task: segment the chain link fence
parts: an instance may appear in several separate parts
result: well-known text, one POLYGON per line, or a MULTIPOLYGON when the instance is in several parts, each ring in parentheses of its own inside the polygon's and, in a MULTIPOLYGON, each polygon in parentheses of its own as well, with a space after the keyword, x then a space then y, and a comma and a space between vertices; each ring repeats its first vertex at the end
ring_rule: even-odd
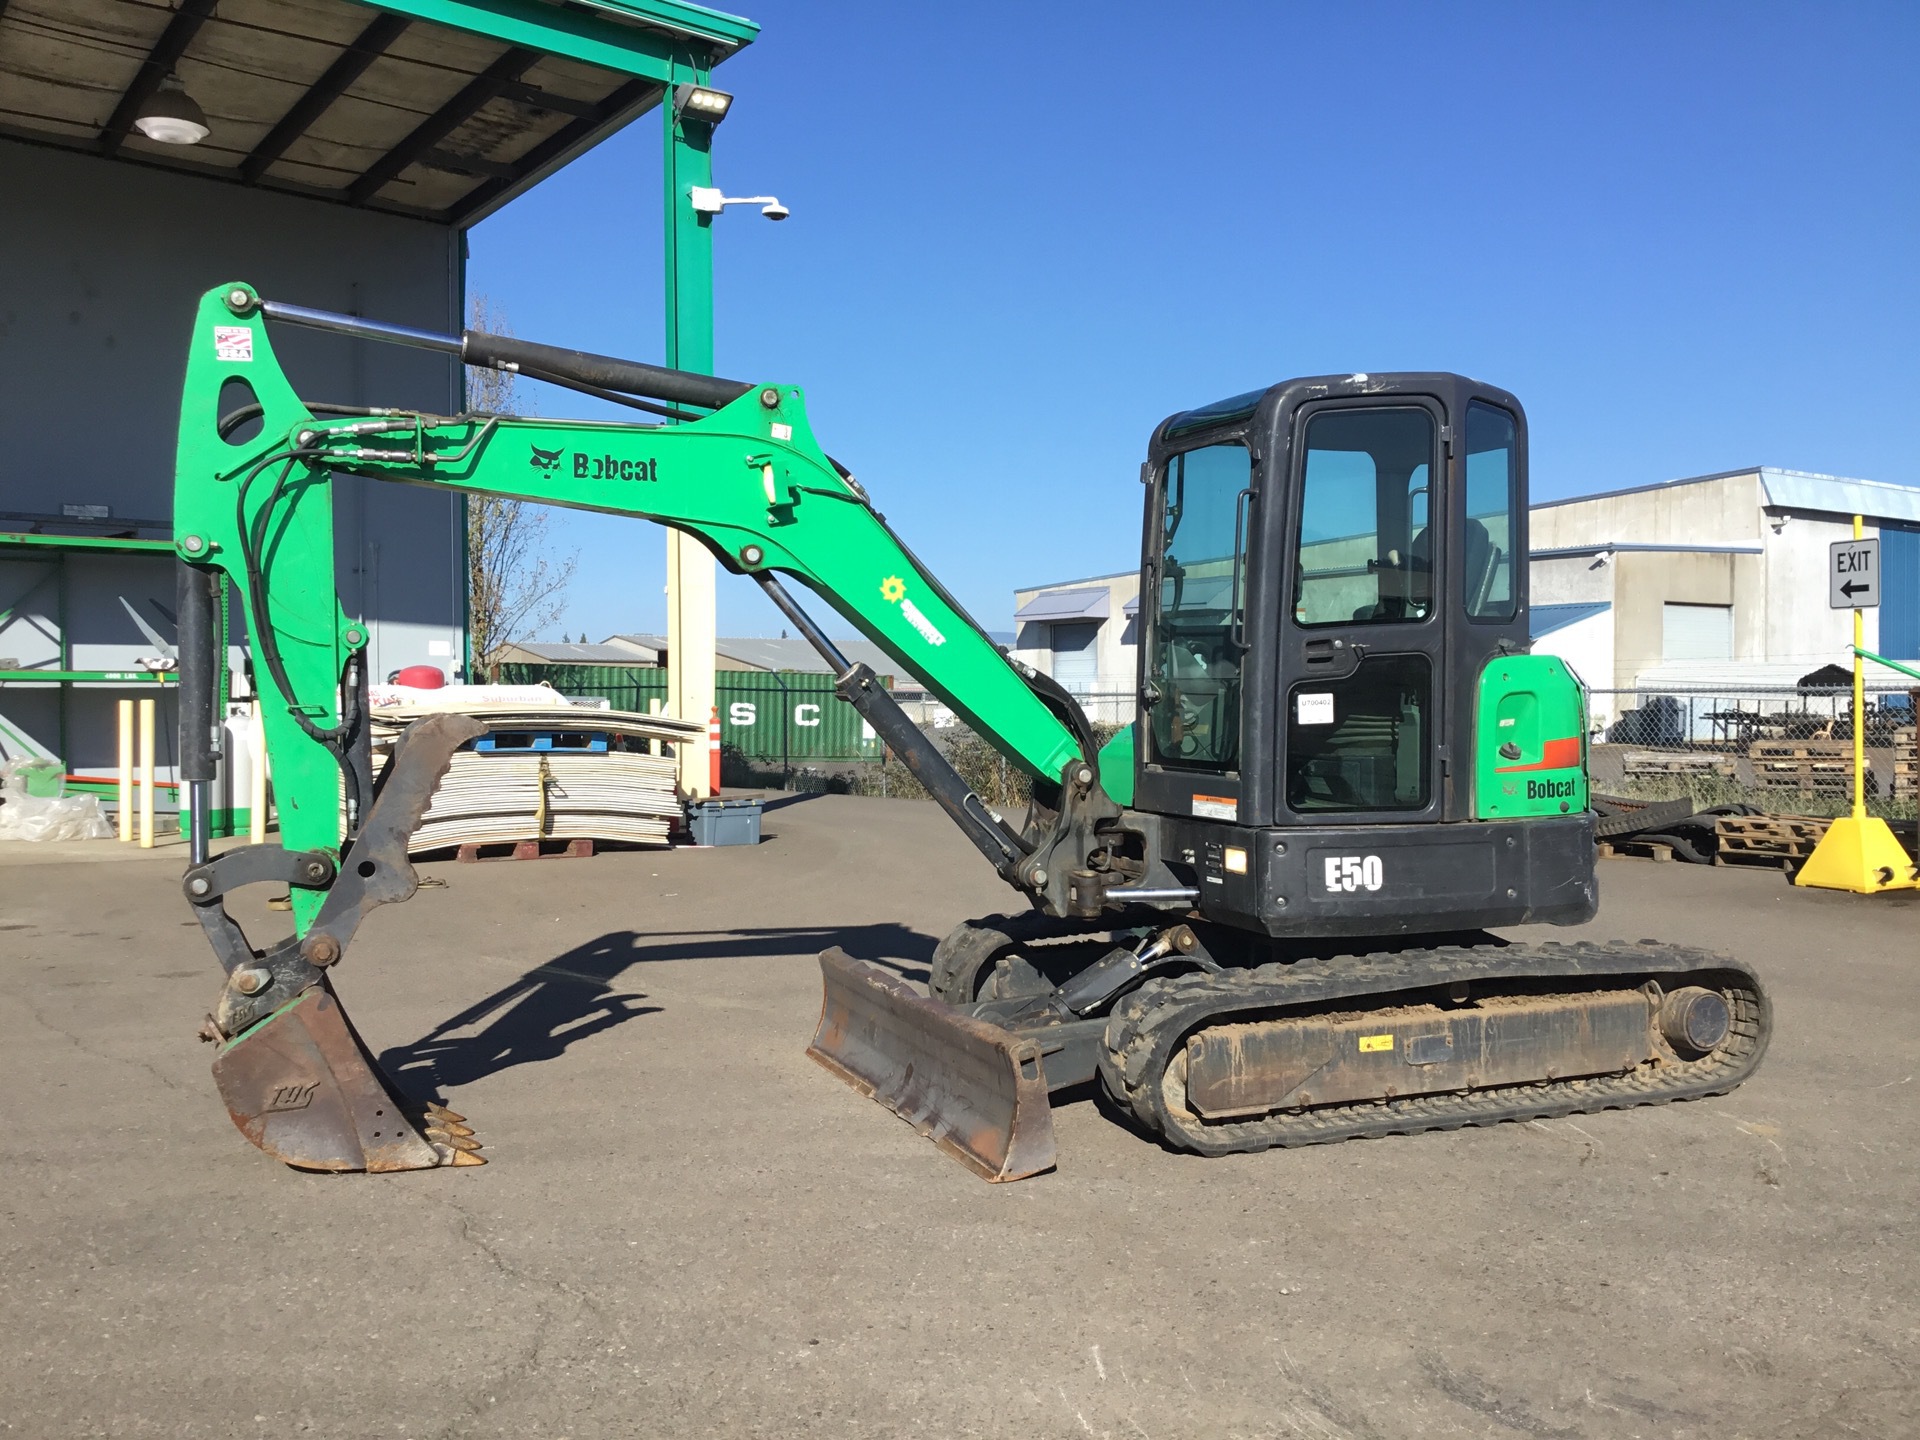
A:
MULTIPOLYGON (((1845 813, 1852 800, 1851 689, 1748 688, 1590 690, 1590 773, 1595 792, 1641 800, 1691 799, 1701 808, 1737 805, 1775 813, 1821 816, 1845 813)), ((1868 810, 1893 820, 1920 814, 1920 745, 1914 725, 1920 690, 1869 685, 1864 715, 1868 810)), ((1027 777, 935 700, 914 717, 986 801, 1004 813, 1021 814, 1028 796, 1027 777)), ((736 753, 728 756, 729 784, 776 784, 857 794, 920 797, 924 791, 906 767, 891 755, 882 763, 798 768, 788 780, 736 753)), ((1139 699, 1130 691, 1105 690, 1076 694, 1102 740, 1135 718, 1139 699)))
MULTIPOLYGON (((1733 689, 1591 690, 1590 772, 1595 790, 1640 798, 1691 798, 1702 804, 1746 803, 1768 811, 1816 815, 1840 814, 1852 803, 1852 690, 1757 687, 1733 689)), ((1893 819, 1916 814, 1916 771, 1920 769, 1915 727, 1920 691, 1870 684, 1862 719, 1867 773, 1865 799, 1869 810, 1893 819)))

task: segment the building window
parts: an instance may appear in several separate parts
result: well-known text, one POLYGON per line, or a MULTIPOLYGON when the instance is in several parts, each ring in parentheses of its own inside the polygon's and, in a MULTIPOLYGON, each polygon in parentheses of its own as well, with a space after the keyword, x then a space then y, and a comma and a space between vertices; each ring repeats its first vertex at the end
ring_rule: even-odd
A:
POLYGON ((1733 607, 1729 606, 1670 602, 1663 605, 1663 634, 1662 657, 1667 661, 1704 660, 1730 660, 1734 658, 1733 607))

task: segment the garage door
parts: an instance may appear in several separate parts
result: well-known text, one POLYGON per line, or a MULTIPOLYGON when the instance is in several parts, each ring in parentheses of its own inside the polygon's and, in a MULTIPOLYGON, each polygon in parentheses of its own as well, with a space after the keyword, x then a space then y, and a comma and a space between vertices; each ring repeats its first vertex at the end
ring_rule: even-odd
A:
POLYGON ((1686 660, 1729 660, 1734 657, 1732 606, 1668 603, 1663 606, 1663 659, 1667 661, 1686 660))
POLYGON ((1099 627, 1098 621, 1078 621, 1068 623, 1056 622, 1051 625, 1052 676, 1072 693, 1083 695, 1091 692, 1097 677, 1097 652, 1096 643, 1099 627))

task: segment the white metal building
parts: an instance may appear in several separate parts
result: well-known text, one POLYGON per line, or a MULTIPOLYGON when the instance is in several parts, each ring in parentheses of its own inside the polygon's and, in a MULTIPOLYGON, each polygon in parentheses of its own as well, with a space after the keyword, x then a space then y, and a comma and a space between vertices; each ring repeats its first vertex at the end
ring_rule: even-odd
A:
MULTIPOLYGON (((1595 691, 1595 722, 1604 723, 1637 692, 1791 690, 1803 676, 1824 666, 1850 664, 1852 611, 1829 608, 1827 575, 1831 542, 1852 537, 1851 516, 1863 515, 1865 534, 1881 538, 1883 604, 1865 615, 1865 647, 1910 663, 1920 651, 1920 488, 1756 467, 1537 505, 1532 509, 1530 570, 1536 649, 1563 656, 1595 691)), ((1891 671, 1879 678, 1904 685, 1891 671)))
MULTIPOLYGON (((1762 467, 1750 468, 1535 505, 1531 511, 1531 612, 1535 649, 1564 657, 1595 691, 1595 721, 1604 725, 1637 691, 1786 688, 1825 664, 1848 664, 1852 612, 1827 608, 1829 543, 1851 536, 1851 516, 1863 515, 1866 534, 1881 539, 1884 602, 1866 615, 1866 648, 1911 663, 1920 653, 1920 488, 1762 467)), ((1095 700, 1096 719, 1117 719, 1132 714, 1138 635, 1138 572, 1126 571, 1016 590, 1017 656, 1095 700)))

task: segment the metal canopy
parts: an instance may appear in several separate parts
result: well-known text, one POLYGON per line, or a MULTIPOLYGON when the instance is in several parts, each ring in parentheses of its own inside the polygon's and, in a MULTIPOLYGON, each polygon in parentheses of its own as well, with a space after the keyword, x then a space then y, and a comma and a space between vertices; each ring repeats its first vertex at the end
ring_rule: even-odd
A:
POLYGON ((758 35, 753 22, 674 0, 387 0, 378 7, 350 0, 0 0, 0 136, 455 225, 471 224, 649 109, 678 81, 699 79, 758 35), (159 145, 132 127, 136 116, 171 71, 203 109, 212 132, 197 146, 159 145))
POLYGON ((1044 592, 1017 609, 1014 619, 1024 621, 1091 619, 1105 619, 1110 615, 1111 593, 1105 586, 1044 592))

